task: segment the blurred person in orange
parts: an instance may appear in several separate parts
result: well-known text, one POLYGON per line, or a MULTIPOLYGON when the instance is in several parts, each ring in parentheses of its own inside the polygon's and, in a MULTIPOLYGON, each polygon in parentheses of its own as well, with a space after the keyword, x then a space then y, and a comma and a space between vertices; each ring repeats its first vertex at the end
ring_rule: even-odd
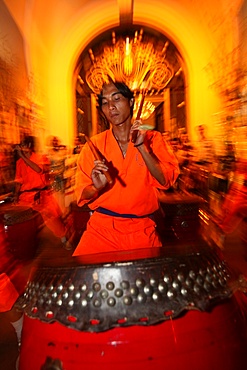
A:
POLYGON ((184 130, 180 132, 178 148, 177 149, 176 155, 178 159, 179 164, 181 168, 188 166, 192 161, 193 159, 193 147, 191 143, 190 142, 189 137, 186 131, 184 130))
POLYGON ((60 208, 55 198, 47 180, 49 172, 50 164, 48 159, 45 155, 35 152, 35 138, 32 136, 26 136, 21 143, 22 144, 16 146, 15 149, 20 157, 17 161, 16 165, 15 184, 14 202, 23 205, 28 205, 40 213, 46 225, 54 234, 56 236, 60 238, 63 244, 66 249, 71 249, 71 246, 66 236, 66 229, 61 219, 62 213, 60 208))
POLYGON ((0 139, 0 195, 5 194, 9 192, 12 184, 11 180, 13 180, 11 177, 11 161, 10 159, 12 154, 12 152, 10 156, 10 150, 8 150, 8 148, 6 144, 4 144, 3 140, 0 139))
POLYGON ((75 143, 75 145, 73 149, 73 154, 80 154, 81 150, 83 146, 82 141, 83 136, 82 134, 78 134, 80 135, 76 136, 75 141, 74 145, 75 143))
POLYGON ((198 136, 198 142, 196 147, 195 148, 195 157, 194 159, 196 163, 210 167, 214 165, 217 160, 216 156, 215 147, 213 140, 207 137, 206 131, 207 129, 206 125, 202 124, 196 127, 198 136))
POLYGON ((56 136, 52 136, 50 139, 47 155, 50 165, 49 178, 49 182, 54 194, 54 196, 61 209, 63 213, 66 213, 65 204, 65 193, 64 195, 65 187, 65 177, 64 179, 65 166, 67 155, 67 147, 61 143, 60 138, 56 136))
POLYGON ((222 210, 220 219, 216 221, 219 226, 224 233, 228 234, 232 233, 247 216, 247 160, 239 160, 235 163, 236 169, 232 178, 229 184, 228 190, 223 203, 221 210, 222 210))
POLYGON ((153 218, 153 213, 159 208, 158 189, 165 190, 172 186, 175 182, 179 173, 179 169, 177 159, 167 145, 160 132, 156 131, 149 131, 141 127, 142 122, 138 120, 132 122, 134 103, 134 94, 124 83, 111 81, 104 85, 98 99, 100 110, 110 124, 110 128, 99 134, 92 137, 91 142, 100 154, 103 160, 95 158, 89 144, 85 144, 78 158, 75 190, 77 197, 77 202, 80 207, 86 204, 94 211, 87 224, 87 228, 82 237, 73 255, 79 255, 131 249, 154 247, 161 247, 161 241, 156 230, 156 224, 153 218), (111 177, 111 182, 107 176, 107 172, 111 177), (137 134, 136 141, 133 137, 137 134))

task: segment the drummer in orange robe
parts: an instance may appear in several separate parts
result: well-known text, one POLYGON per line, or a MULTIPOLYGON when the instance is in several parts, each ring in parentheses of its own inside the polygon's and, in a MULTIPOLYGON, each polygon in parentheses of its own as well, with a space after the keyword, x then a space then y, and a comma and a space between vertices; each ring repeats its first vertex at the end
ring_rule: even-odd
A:
POLYGON ((247 160, 242 159, 237 161, 236 160, 234 175, 232 179, 229 183, 228 190, 223 201, 221 209, 222 214, 220 215, 219 219, 215 221, 222 230, 224 234, 230 234, 237 229, 240 224, 247 216, 247 160))
POLYGON ((14 198, 15 202, 21 205, 27 205, 38 211, 41 215, 46 225, 54 234, 56 236, 60 238, 65 249, 71 249, 72 247, 66 236, 66 229, 61 219, 62 214, 61 210, 56 201, 49 186, 47 186, 46 173, 49 172, 49 162, 46 156, 40 154, 35 152, 35 142, 33 136, 26 136, 21 144, 16 146, 15 149, 17 151, 20 158, 16 164, 16 170, 15 181, 16 185, 14 198))
POLYGON ((105 117, 111 125, 110 129, 92 137, 91 141, 100 153, 102 160, 96 159, 88 143, 84 146, 78 158, 75 190, 79 207, 87 204, 94 211, 87 224, 87 228, 82 236, 73 256, 121 250, 128 250, 140 248, 160 247, 161 243, 153 216, 154 212, 159 209, 158 189, 166 190, 174 184, 179 173, 179 168, 177 160, 173 153, 169 150, 160 132, 144 130, 141 126, 142 122, 139 120, 132 123, 134 100, 134 94, 123 82, 110 82, 104 85, 98 99, 99 106, 105 117), (132 137, 133 133, 137 131, 137 137, 135 141, 132 137), (112 181, 106 176, 107 172, 111 177, 112 181))

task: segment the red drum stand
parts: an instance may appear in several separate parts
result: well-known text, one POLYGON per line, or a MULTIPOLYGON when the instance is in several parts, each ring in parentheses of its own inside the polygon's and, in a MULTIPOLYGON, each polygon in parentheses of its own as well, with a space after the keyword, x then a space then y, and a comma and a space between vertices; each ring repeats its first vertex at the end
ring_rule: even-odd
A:
POLYGON ((122 328, 115 328, 105 332, 97 333, 80 332, 57 323, 48 324, 25 316, 20 363, 20 370, 33 370, 48 369, 49 357, 54 360, 59 359, 61 365, 60 369, 73 370, 96 370, 100 369, 137 370, 161 370, 165 369, 176 370, 180 369, 189 370, 207 370, 211 369, 238 370, 243 370, 247 360, 246 324, 241 316, 237 303, 233 300, 217 306, 209 313, 194 311, 187 312, 184 316, 175 320, 169 320, 153 326, 134 326, 122 328))
POLYGON ((68 266, 51 266, 39 267, 34 270, 23 296, 19 301, 19 306, 25 312, 19 370, 47 370, 53 368, 63 370, 94 370, 98 369, 139 370, 182 370, 242 370, 247 362, 247 325, 246 317, 247 298, 241 291, 232 292, 231 286, 236 286, 235 279, 220 256, 211 248, 205 247, 202 241, 199 248, 192 245, 173 246, 160 251, 146 250, 131 251, 113 254, 108 258, 107 254, 68 261, 68 266))

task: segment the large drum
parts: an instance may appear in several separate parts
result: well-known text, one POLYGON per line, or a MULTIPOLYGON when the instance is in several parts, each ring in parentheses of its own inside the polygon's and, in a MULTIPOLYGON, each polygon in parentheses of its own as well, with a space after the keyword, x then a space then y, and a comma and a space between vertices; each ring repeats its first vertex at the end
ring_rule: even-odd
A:
POLYGON ((5 233, 7 246, 10 251, 17 259, 24 260, 32 259, 35 256, 38 245, 37 240, 37 235, 39 226, 41 223, 41 218, 40 214, 29 207, 23 206, 13 205, 5 205, 0 207, 0 222, 4 225, 4 229, 5 233))
POLYGON ((224 200, 224 197, 227 192, 228 188, 228 178, 220 174, 216 173, 210 173, 209 178, 209 207, 211 212, 217 216, 221 216, 222 204, 224 200))
POLYGON ((160 207, 160 211, 157 215, 156 220, 158 231, 161 236, 162 240, 165 245, 170 241, 193 240, 198 236, 200 228, 199 210, 204 205, 205 201, 199 196, 179 191, 177 191, 170 193, 160 192, 159 195, 160 207))
POLYGON ((188 168, 184 168, 182 171, 179 182, 179 185, 181 189, 192 192, 207 201, 208 199, 208 195, 209 175, 210 173, 206 165, 200 165, 196 163, 192 163, 188 168))
POLYGON ((216 173, 210 173, 209 176, 209 190, 220 195, 226 193, 228 189, 228 179, 226 176, 216 173))
POLYGON ((242 370, 247 360, 247 337, 246 310, 243 293, 234 293, 232 286, 236 287, 235 279, 217 251, 200 242, 200 246, 189 244, 164 248, 157 248, 75 258, 68 262, 66 266, 39 266, 34 270, 26 289, 18 304, 25 312, 20 359, 20 370, 43 370, 52 368, 67 370, 125 369, 136 370, 178 370, 206 370, 211 369, 242 370))

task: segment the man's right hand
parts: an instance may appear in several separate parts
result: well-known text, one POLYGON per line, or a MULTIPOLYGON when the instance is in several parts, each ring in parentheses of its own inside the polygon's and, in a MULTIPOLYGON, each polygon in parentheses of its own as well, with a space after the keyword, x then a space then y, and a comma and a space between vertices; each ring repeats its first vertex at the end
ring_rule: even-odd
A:
POLYGON ((94 185, 96 189, 100 190, 105 187, 108 182, 106 177, 104 173, 108 171, 108 167, 105 165, 104 161, 96 160, 94 162, 95 166, 92 170, 91 177, 94 185))

